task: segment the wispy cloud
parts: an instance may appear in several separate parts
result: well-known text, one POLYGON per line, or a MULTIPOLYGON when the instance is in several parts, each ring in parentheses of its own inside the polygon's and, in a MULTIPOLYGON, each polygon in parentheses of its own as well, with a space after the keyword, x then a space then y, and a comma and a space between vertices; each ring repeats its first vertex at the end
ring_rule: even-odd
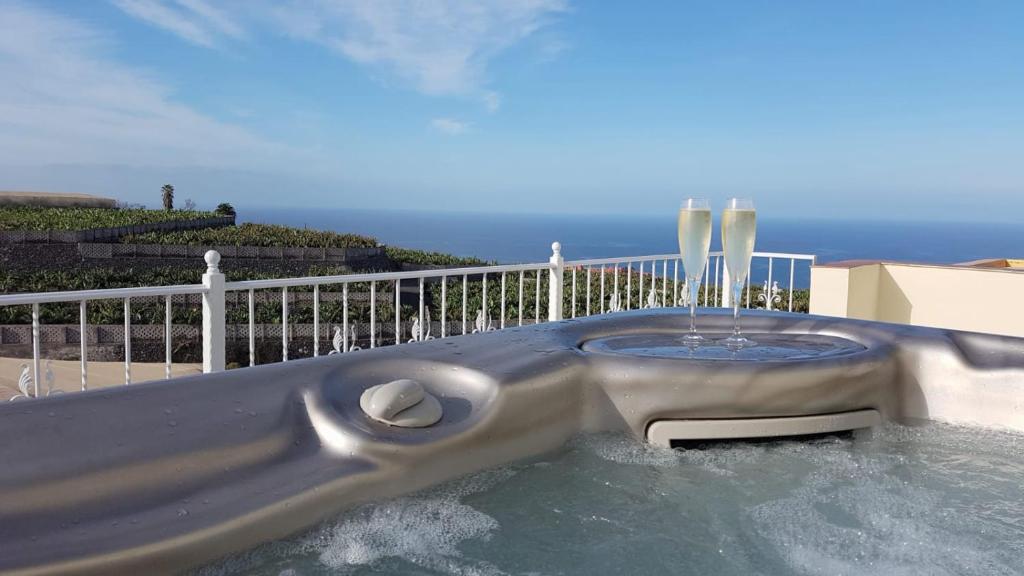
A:
POLYGON ((550 24, 554 18, 568 9, 568 0, 436 0, 425 2, 418 0, 289 0, 273 2, 222 0, 219 9, 206 0, 111 0, 128 14, 173 33, 191 43, 203 46, 217 46, 222 35, 236 39, 245 33, 242 25, 228 14, 246 14, 254 27, 261 25, 269 31, 323 46, 352 61, 396 77, 424 94, 439 96, 454 96, 476 99, 491 113, 500 107, 501 96, 489 87, 488 67, 496 56, 550 24))
POLYGON ((216 46, 220 37, 224 36, 237 39, 245 35, 241 25, 233 20, 225 13, 205 0, 112 0, 113 3, 129 15, 174 34, 188 42, 205 47, 216 46))
POLYGON ((38 165, 50 163, 91 164, 230 166, 256 166, 288 154, 289 150, 266 141, 237 126, 207 117, 173 99, 172 90, 154 79, 150 73, 122 65, 105 53, 111 40, 101 32, 81 22, 29 4, 0 2, 0 77, 8 79, 0 93, 0 160, 6 164, 38 165))
POLYGON ((468 123, 451 118, 443 117, 432 119, 430 123, 431 127, 438 131, 448 135, 458 135, 466 133, 470 127, 468 123))
POLYGON ((495 56, 548 24, 553 16, 567 9, 566 0, 501 0, 486 2, 471 0, 439 0, 431 3, 412 0, 322 0, 314 3, 294 2, 278 13, 292 35, 327 46, 358 63, 387 69, 425 94, 479 97, 489 109, 495 109, 500 101, 495 93, 486 88, 488 65, 495 56))

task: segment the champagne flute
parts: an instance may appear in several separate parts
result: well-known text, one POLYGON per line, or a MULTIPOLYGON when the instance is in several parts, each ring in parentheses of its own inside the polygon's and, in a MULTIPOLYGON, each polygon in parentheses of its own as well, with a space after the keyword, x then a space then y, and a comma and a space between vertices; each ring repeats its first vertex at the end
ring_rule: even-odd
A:
POLYGON ((710 243, 712 226, 711 210, 708 201, 704 199, 689 198, 682 203, 678 216, 678 242, 689 294, 690 322, 689 332, 682 337, 685 344, 692 346, 698 345, 705 340, 696 330, 696 307, 700 283, 707 261, 710 243))
POLYGON ((734 198, 728 201, 722 215, 721 225, 722 243, 726 265, 730 278, 732 291, 734 328, 732 334, 722 342, 728 347, 737 349, 755 344, 754 342, 742 336, 740 329, 739 309, 742 292, 748 273, 756 235, 756 214, 752 200, 734 198))

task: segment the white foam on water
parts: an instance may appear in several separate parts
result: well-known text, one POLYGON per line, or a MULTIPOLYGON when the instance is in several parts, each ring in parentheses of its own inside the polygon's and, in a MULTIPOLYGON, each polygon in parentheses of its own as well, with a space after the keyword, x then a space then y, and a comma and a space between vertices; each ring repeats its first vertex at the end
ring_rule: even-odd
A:
POLYGON ((949 425, 914 427, 887 425, 869 433, 858 433, 854 439, 831 437, 810 441, 784 441, 761 444, 728 443, 695 450, 672 451, 650 447, 624 435, 589 435, 574 444, 610 462, 648 466, 692 468, 730 479, 730 484, 718 486, 761 501, 745 509, 741 518, 713 517, 725 549, 730 546, 731 523, 754 539, 765 539, 793 574, 938 574, 1024 574, 1024 503, 994 495, 1000 491, 999 484, 1024 476, 1020 448, 1024 446, 1024 435, 949 425), (961 490, 974 490, 976 495, 960 495, 961 490), (764 481, 773 484, 769 489, 759 488, 764 481))
POLYGON ((509 478, 515 473, 507 467, 477 474, 423 493, 359 507, 346 514, 340 522, 323 528, 306 539, 303 545, 319 554, 319 562, 332 569, 340 570, 373 564, 387 558, 400 558, 422 567, 448 574, 465 575, 492 575, 503 573, 489 563, 463 559, 458 547, 462 542, 472 539, 488 540, 500 526, 495 519, 460 501, 465 496, 486 490, 509 478))
POLYGON ((601 458, 615 463, 658 467, 677 466, 680 461, 679 452, 670 449, 654 446, 637 440, 624 434, 590 434, 577 437, 572 446, 589 450, 601 458))
POLYGON ((815 465, 815 470, 786 497, 764 503, 753 508, 749 514, 759 526, 758 533, 769 540, 794 572, 800 574, 858 574, 913 575, 1004 574, 1019 573, 1024 567, 1021 559, 998 542, 985 539, 986 526, 968 514, 958 513, 947 505, 945 495, 929 487, 917 477, 904 478, 900 470, 908 466, 907 455, 878 452, 879 444, 919 440, 927 431, 888 427, 868 443, 875 444, 870 450, 808 450, 814 446, 792 443, 783 449, 815 465))
POLYGON ((668 558, 689 558, 694 566, 680 566, 679 574, 831 574, 879 576, 921 574, 1024 574, 1024 474, 1024 436, 941 424, 919 428, 889 425, 852 437, 761 443, 731 443, 684 451, 653 447, 624 434, 593 434, 576 437, 565 452, 540 462, 524 463, 480 473, 413 495, 358 507, 303 537, 274 543, 219 564, 221 569, 202 573, 271 576, 311 576, 352 573, 489 575, 535 571, 568 575, 601 573, 600 568, 633 566, 620 558, 624 538, 638 556, 628 561, 657 572, 668 558), (537 550, 538 539, 528 533, 543 530, 543 542, 562 551, 537 550), (492 491, 515 474, 514 484, 492 491), (685 535, 672 532, 685 525, 685 535))
POLYGON ((735 468, 754 463, 763 457, 765 449, 761 446, 729 443, 718 446, 711 446, 699 449, 678 450, 681 464, 698 467, 706 472, 719 476, 732 477, 739 475, 735 468))

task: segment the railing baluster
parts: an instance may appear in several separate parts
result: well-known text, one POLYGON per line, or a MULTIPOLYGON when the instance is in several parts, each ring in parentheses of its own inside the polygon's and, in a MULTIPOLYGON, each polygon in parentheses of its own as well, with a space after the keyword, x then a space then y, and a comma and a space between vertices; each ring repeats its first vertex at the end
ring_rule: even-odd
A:
POLYGON ((678 278, 679 266, 679 260, 673 260, 674 265, 673 284, 674 289, 673 294, 672 306, 678 306, 679 300, 679 282, 678 278))
POLYGON ((288 287, 286 286, 282 288, 282 361, 288 361, 288 302, 288 287))
POLYGON ((441 338, 446 337, 446 325, 447 303, 447 276, 441 276, 441 315, 440 324, 441 338))
POLYGON ((767 289, 763 295, 765 299, 766 303, 766 310, 772 310, 772 291, 771 293, 773 274, 773 258, 769 257, 768 260, 768 270, 767 289))
POLYGON ((131 330, 130 307, 130 297, 124 297, 124 318, 125 340, 125 385, 131 385, 131 330))
POLYGON ((793 311, 793 294, 795 259, 790 258, 789 284, 788 287, 789 292, 788 303, 788 311, 791 312, 793 311))
POLYGON ((467 332, 467 318, 468 296, 468 275, 464 273, 463 278, 462 301, 462 333, 464 336, 467 332))
POLYGON ((376 347, 376 281, 371 281, 370 288, 370 301, 371 299, 370 308, 370 348, 372 349, 376 347))
POLYGON ((33 303, 31 315, 32 317, 32 335, 33 357, 33 371, 34 397, 39 399, 40 391, 40 313, 38 303, 33 303))
POLYGON ((613 297, 617 305, 619 305, 618 294, 618 288, 619 268, 618 264, 615 264, 613 278, 613 297))
POLYGON ((588 265, 587 269, 586 286, 586 316, 591 316, 591 293, 592 271, 592 267, 588 265))
POLYGON ((320 284, 314 284, 313 321, 313 357, 319 357, 320 332, 320 284))
POLYGON ((632 270, 633 262, 627 262, 626 300, 626 309, 629 310, 631 309, 632 283, 631 276, 632 278, 632 270))
POLYGON ((651 263, 652 280, 651 287, 654 293, 654 302, 656 306, 658 302, 658 281, 659 279, 657 275, 658 269, 657 260, 652 260, 651 263))
POLYGON ((165 379, 170 379, 172 370, 172 296, 168 294, 165 298, 165 379))
POLYGON ((663 262, 662 273, 663 273, 662 280, 663 278, 662 289, 662 307, 667 307, 667 303, 668 269, 668 261, 666 258, 663 262))
POLYGON ((518 325, 522 327, 523 321, 523 315, 524 293, 524 271, 520 269, 519 274, 519 280, 518 303, 518 325))
POLYGON ((506 273, 502 271, 501 276, 500 303, 500 312, 501 316, 500 323, 500 328, 503 329, 505 328, 506 305, 505 301, 506 281, 506 273))
POLYGON ((576 318, 577 312, 576 313, 577 299, 577 268, 573 265, 571 275, 572 279, 571 298, 572 307, 571 316, 572 318, 576 318))
POLYGON ((703 285, 704 291, 704 306, 707 307, 708 305, 708 287, 711 280, 710 275, 710 260, 705 263, 705 268, 702 275, 704 279, 703 285))
POLYGON ((751 284, 751 275, 749 269, 746 280, 746 289, 745 308, 750 309, 750 298, 751 292, 750 288, 751 284))
POLYGON ((606 311, 605 306, 605 279, 606 267, 602 264, 600 275, 600 310, 603 315, 606 311))
POLYGON ((642 259, 639 263, 638 282, 638 308, 643 310, 644 306, 645 297, 644 290, 644 262, 642 259))
POLYGON ((712 262, 709 256, 709 259, 705 266, 704 277, 704 306, 707 307, 712 299, 709 292, 709 287, 713 281, 712 276, 712 262))
POLYGON ((536 284, 535 307, 535 324, 540 324, 540 305, 541 285, 542 277, 541 270, 537 270, 536 275, 537 275, 536 284))
POLYGON ((717 308, 720 304, 719 278, 720 269, 721 257, 716 257, 715 262, 715 276, 714 280, 715 294, 715 305, 717 308))
POLYGON ((394 327, 395 345, 400 344, 401 338, 400 311, 401 306, 400 295, 400 279, 395 279, 395 301, 394 305, 395 313, 395 323, 394 327))
POLYGON ((482 308, 484 325, 489 327, 489 310, 487 298, 487 275, 485 272, 482 276, 482 308))
POLYGON ((254 333, 255 329, 255 316, 254 289, 249 289, 248 294, 248 310, 249 336, 248 341, 249 349, 249 366, 253 366, 256 364, 255 359, 255 337, 254 333))
MULTIPOLYGON (((342 352, 348 353, 350 347, 349 336, 349 283, 345 282, 342 287, 343 289, 343 325, 342 329, 343 335, 343 339, 342 352)), ((319 339, 319 334, 317 334, 317 339, 319 339)))
POLYGON ((426 334, 428 327, 426 324, 424 293, 424 289, 425 277, 420 277, 418 284, 419 295, 418 310, 419 334, 416 335, 416 340, 421 342, 424 338, 422 336, 426 334))
POLYGON ((87 301, 83 300, 80 303, 80 350, 81 372, 81 390, 84 391, 88 389, 87 380, 87 301))

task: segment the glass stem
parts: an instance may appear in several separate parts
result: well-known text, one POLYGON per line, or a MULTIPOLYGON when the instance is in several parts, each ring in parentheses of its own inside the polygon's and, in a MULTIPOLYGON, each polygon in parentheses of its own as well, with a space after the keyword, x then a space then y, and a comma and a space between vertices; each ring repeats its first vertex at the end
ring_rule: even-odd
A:
POLYGON ((736 281, 733 286, 733 320, 734 322, 733 337, 740 337, 740 325, 739 312, 743 286, 743 281, 736 281))
POLYGON ((689 297, 690 315, 690 332, 693 336, 697 334, 696 321, 696 312, 697 300, 699 292, 699 282, 695 279, 691 278, 689 281, 689 289, 690 293, 689 297))

